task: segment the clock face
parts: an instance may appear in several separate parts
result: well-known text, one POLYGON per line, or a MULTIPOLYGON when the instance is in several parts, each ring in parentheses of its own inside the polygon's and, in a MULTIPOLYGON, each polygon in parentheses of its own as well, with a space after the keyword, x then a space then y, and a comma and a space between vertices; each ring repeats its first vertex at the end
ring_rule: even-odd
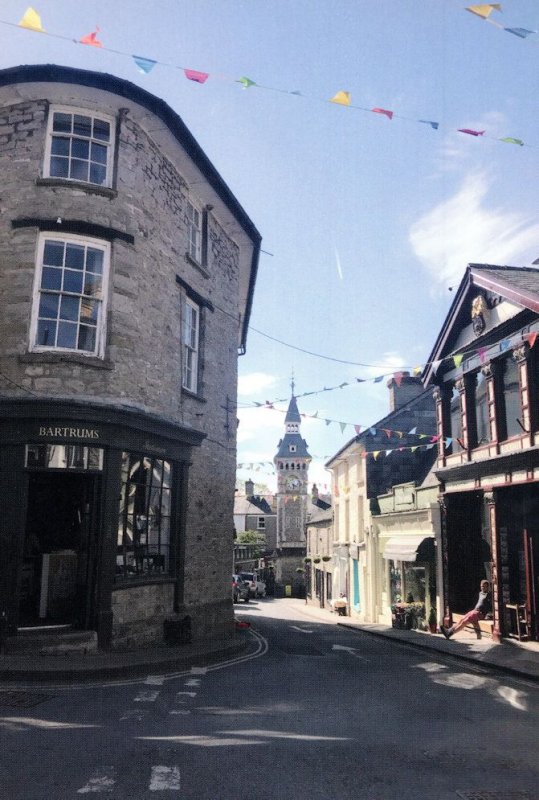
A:
POLYGON ((288 477, 286 480, 285 485, 287 490, 294 491, 299 489, 301 485, 301 483, 299 479, 295 477, 288 477))

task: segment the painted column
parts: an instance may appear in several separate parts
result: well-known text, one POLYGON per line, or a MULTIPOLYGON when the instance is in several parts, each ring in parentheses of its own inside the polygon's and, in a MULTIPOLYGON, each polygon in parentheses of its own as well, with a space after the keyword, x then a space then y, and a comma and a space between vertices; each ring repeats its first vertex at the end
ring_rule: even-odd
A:
POLYGON ((487 518, 489 522, 490 532, 492 558, 491 581, 492 585, 491 590, 493 610, 493 618, 494 622, 493 627, 492 637, 494 641, 500 642, 502 634, 501 626, 500 622, 502 613, 501 596, 501 576, 499 568, 500 562, 500 540, 499 531, 497 526, 495 497, 494 492, 484 492, 484 499, 487 509, 487 518))

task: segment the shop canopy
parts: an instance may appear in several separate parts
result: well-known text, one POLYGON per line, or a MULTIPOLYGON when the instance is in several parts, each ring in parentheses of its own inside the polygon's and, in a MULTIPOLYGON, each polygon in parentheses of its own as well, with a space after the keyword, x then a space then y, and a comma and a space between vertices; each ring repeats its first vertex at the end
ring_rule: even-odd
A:
POLYGON ((407 535, 397 536, 389 538, 385 546, 383 554, 384 558, 396 561, 415 562, 418 556, 420 561, 429 561, 433 558, 434 544, 434 538, 432 534, 418 533, 407 535), (423 541, 425 544, 421 547, 423 541))

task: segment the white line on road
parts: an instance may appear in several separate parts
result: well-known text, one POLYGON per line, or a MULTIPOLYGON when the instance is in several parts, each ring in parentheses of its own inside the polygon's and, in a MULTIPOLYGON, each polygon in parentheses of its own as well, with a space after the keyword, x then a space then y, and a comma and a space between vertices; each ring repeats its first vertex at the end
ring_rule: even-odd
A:
POLYGON ((357 653, 355 649, 351 647, 334 644, 332 648, 333 650, 342 651, 348 652, 349 654, 354 656, 354 657, 364 661, 368 662, 368 659, 366 659, 362 656, 357 653))
POLYGON ((160 791, 171 790, 178 791, 181 785, 180 778, 180 769, 176 766, 172 767, 162 766, 152 766, 151 777, 149 788, 150 791, 160 791))
POLYGON ((144 682, 147 685, 155 685, 159 686, 163 685, 165 680, 165 676, 161 675, 149 675, 144 682))
POLYGON ((160 692, 157 690, 140 690, 136 697, 134 698, 134 702, 154 702, 158 696, 160 692))
POLYGON ((183 702, 183 698, 185 697, 194 698, 197 696, 197 692, 183 691, 179 691, 176 693, 176 697, 177 701, 183 702))
POLYGON ((186 686, 193 687, 199 687, 201 684, 201 679, 192 678, 185 681, 184 685, 186 686))
POLYGON ((179 710, 173 710, 169 711, 169 715, 187 715, 191 714, 191 711, 186 709, 183 709, 179 710))
POLYGON ((193 667, 195 666, 191 667, 191 674, 194 674, 205 675, 209 669, 205 667, 193 667))
POLYGON ((111 792, 116 780, 112 777, 115 773, 114 767, 105 767, 95 771, 92 778, 88 781, 86 785, 76 791, 77 793, 104 792, 111 792))
POLYGON ((291 625, 290 628, 299 632, 305 633, 308 634, 312 634, 314 630, 310 630, 293 625, 291 625))
POLYGON ((125 721, 141 721, 148 713, 148 709, 139 709, 135 710, 126 710, 120 718, 120 722, 125 721))

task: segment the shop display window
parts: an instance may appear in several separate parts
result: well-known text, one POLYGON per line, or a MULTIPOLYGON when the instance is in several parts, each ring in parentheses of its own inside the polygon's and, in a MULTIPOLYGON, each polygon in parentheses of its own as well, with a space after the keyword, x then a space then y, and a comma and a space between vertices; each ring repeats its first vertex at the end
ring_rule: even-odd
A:
POLYGON ((121 488, 116 561, 116 574, 118 579, 128 579, 143 576, 158 576, 169 575, 171 571, 170 558, 171 464, 165 460, 133 453, 122 453, 121 488))

